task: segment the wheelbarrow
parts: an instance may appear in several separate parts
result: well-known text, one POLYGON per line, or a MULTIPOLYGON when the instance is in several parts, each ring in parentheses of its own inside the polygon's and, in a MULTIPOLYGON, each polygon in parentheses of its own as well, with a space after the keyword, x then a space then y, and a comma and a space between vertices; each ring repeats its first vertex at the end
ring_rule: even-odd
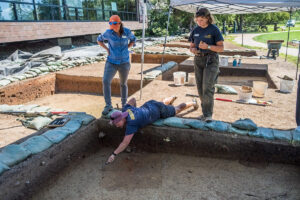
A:
POLYGON ((278 58, 279 54, 279 49, 281 48, 282 44, 285 41, 283 40, 268 40, 267 42, 268 48, 268 52, 267 57, 270 58, 270 53, 272 54, 272 58, 276 60, 276 54, 278 58))

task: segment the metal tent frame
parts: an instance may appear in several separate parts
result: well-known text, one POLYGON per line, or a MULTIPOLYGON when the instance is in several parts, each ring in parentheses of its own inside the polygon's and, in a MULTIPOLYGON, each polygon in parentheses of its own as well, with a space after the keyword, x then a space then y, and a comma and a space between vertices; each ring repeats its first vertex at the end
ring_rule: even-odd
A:
MULTIPOLYGON (((163 62, 168 31, 170 15, 172 9, 177 9, 191 13, 195 13, 199 8, 204 7, 208 8, 212 14, 244 14, 259 13, 282 12, 289 12, 291 17, 291 13, 296 10, 300 10, 300 0, 184 0, 186 1, 178 0, 170 0, 170 6, 168 15, 167 32, 165 38, 163 54, 162 59, 162 65, 163 62)), ((142 86, 144 54, 144 40, 145 24, 143 24, 142 52, 142 56, 141 73, 141 81, 140 100, 142 97, 142 86)), ((145 23, 146 0, 144 0, 144 4, 143 6, 144 10, 143 15, 143 23, 145 23)), ((297 80, 298 67, 299 63, 300 45, 299 47, 298 58, 296 76, 297 80)), ((287 58, 288 42, 287 40, 287 45, 286 56, 287 58)), ((289 26, 288 35, 289 40, 290 28, 289 26)))

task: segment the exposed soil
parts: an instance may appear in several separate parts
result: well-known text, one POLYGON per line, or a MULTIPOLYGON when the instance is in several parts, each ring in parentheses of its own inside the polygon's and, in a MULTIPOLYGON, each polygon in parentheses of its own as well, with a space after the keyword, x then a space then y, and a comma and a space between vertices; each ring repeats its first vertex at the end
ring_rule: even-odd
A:
POLYGON ((152 153, 139 152, 128 154, 124 153, 119 155, 112 164, 105 166, 104 164, 107 158, 114 149, 102 148, 98 152, 88 157, 82 161, 73 164, 61 172, 59 177, 45 188, 40 191, 33 199, 57 200, 80 199, 109 199, 113 200, 136 199, 154 200, 161 199, 185 199, 189 200, 210 199, 243 199, 247 200, 254 199, 300 199, 300 171, 299 167, 289 165, 245 162, 217 159, 183 156, 172 154, 152 153))

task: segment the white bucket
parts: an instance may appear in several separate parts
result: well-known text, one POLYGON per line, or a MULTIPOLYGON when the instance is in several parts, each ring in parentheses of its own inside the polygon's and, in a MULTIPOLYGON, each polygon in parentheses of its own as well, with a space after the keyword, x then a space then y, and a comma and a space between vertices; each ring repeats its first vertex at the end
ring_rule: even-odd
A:
POLYGON ((220 57, 220 66, 226 66, 224 67, 228 66, 228 57, 220 57))
POLYGON ((241 89, 240 87, 238 94, 239 94, 239 99, 242 100, 246 101, 247 103, 251 98, 252 100, 252 93, 253 95, 252 90, 252 88, 249 89, 251 90, 245 90, 243 89, 244 85, 241 89))
POLYGON ((264 97, 268 87, 268 83, 267 82, 259 81, 253 81, 253 96, 256 97, 262 98, 264 97))
POLYGON ((185 84, 186 74, 186 72, 178 71, 179 72, 174 72, 173 75, 173 79, 174 83, 176 86, 180 86, 185 84))
POLYGON ((188 73, 188 85, 195 85, 196 84, 195 75, 194 73, 188 73))
POLYGON ((287 80, 281 79, 280 84, 280 92, 287 93, 291 93, 293 89, 294 84, 294 80, 287 80))

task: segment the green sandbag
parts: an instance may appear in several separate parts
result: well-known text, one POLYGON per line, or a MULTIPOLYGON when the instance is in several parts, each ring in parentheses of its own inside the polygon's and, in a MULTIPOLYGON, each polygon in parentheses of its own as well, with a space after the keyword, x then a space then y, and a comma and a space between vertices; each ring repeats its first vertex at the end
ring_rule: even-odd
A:
POLYGON ((25 74, 29 74, 33 76, 34 77, 38 76, 38 73, 37 73, 33 71, 29 71, 25 72, 25 74))
POLYGON ((35 136, 28 139, 19 145, 31 152, 31 154, 36 154, 41 152, 47 149, 53 145, 53 143, 48 140, 45 136, 41 135, 39 136, 35 136))
POLYGON ((184 119, 184 125, 186 125, 192 128, 196 129, 205 130, 210 130, 205 126, 206 124, 206 122, 200 120, 192 119, 184 119))
POLYGON ((230 126, 228 130, 228 132, 241 135, 248 135, 249 131, 247 130, 243 130, 230 126))
POLYGON ((82 126, 82 121, 76 120, 77 119, 73 119, 68 122, 62 127, 57 128, 55 129, 62 130, 68 130, 70 131, 70 135, 71 134, 75 133, 79 128, 80 130, 81 124, 82 126))
POLYGON ((172 127, 182 128, 189 129, 190 127, 186 125, 185 126, 182 118, 174 117, 170 117, 165 119, 164 120, 164 125, 172 127))
POLYGON ((293 140, 292 143, 295 144, 300 144, 300 129, 298 128, 297 128, 292 132, 293 136, 293 140))
POLYGON ((226 85, 222 85, 216 84, 215 87, 217 91, 216 92, 216 93, 223 94, 238 94, 236 90, 235 89, 231 87, 226 85))
POLYGON ((71 134, 69 130, 65 129, 65 130, 58 129, 61 127, 57 127, 59 128, 56 128, 52 130, 50 130, 42 134, 44 136, 53 143, 57 144, 61 142, 63 140, 69 135, 71 134))
POLYGON ((250 131, 249 134, 251 136, 260 137, 271 140, 275 140, 274 139, 273 129, 261 127, 258 127, 257 130, 254 131, 250 131))
POLYGON ((25 75, 26 79, 35 77, 31 74, 25 73, 24 72, 24 77, 25 75))
POLYGON ((0 163, 0 175, 5 171, 11 169, 9 167, 1 162, 0 163))
POLYGON ((164 126, 164 119, 160 119, 158 120, 153 123, 152 124, 152 125, 157 126, 164 126))
POLYGON ((26 76, 22 75, 16 75, 12 76, 12 78, 20 80, 25 80, 26 78, 26 76))
POLYGON ((20 111, 18 110, 24 106, 22 105, 9 105, 3 104, 5 105, 0 105, 0 111, 3 112, 7 112, 20 111))
POLYGON ((52 120, 51 118, 39 116, 38 117, 32 118, 27 118, 24 120, 20 120, 25 127, 35 129, 35 130, 39 130, 48 125, 52 120))
POLYGON ((38 67, 37 69, 41 70, 41 72, 49 72, 49 67, 38 67))
POLYGON ((73 120, 77 120, 81 122, 82 122, 83 125, 87 125, 88 124, 92 121, 95 120, 95 117, 91 115, 87 114, 75 114, 73 115, 67 115, 66 117, 72 118, 70 119, 73 120))
POLYGON ((46 113, 50 111, 52 109, 50 107, 44 106, 37 106, 39 107, 35 107, 30 110, 31 112, 42 113, 46 113))
POLYGON ((292 135, 291 131, 285 131, 273 129, 273 132, 275 139, 287 141, 290 141, 291 143, 292 139, 292 135))
POLYGON ((31 152, 24 148, 19 145, 13 144, 11 145, 7 145, 9 146, 4 147, 0 153, 0 162, 1 162, 10 167, 11 167, 16 164, 24 160, 30 155, 31 155, 31 152))
POLYGON ((32 68, 28 71, 36 72, 34 73, 41 74, 42 73, 40 69, 34 68, 32 68))
POLYGON ((257 125, 250 119, 246 118, 247 119, 242 119, 238 120, 233 123, 232 124, 233 127, 244 130, 255 131, 257 129, 257 125))
POLYGON ((219 132, 227 132, 230 126, 230 124, 220 121, 211 121, 213 122, 206 123, 205 127, 211 130, 213 130, 219 132))
POLYGON ((9 80, 3 79, 1 80, 0 81, 0 87, 5 86, 11 83, 11 81, 9 80))

